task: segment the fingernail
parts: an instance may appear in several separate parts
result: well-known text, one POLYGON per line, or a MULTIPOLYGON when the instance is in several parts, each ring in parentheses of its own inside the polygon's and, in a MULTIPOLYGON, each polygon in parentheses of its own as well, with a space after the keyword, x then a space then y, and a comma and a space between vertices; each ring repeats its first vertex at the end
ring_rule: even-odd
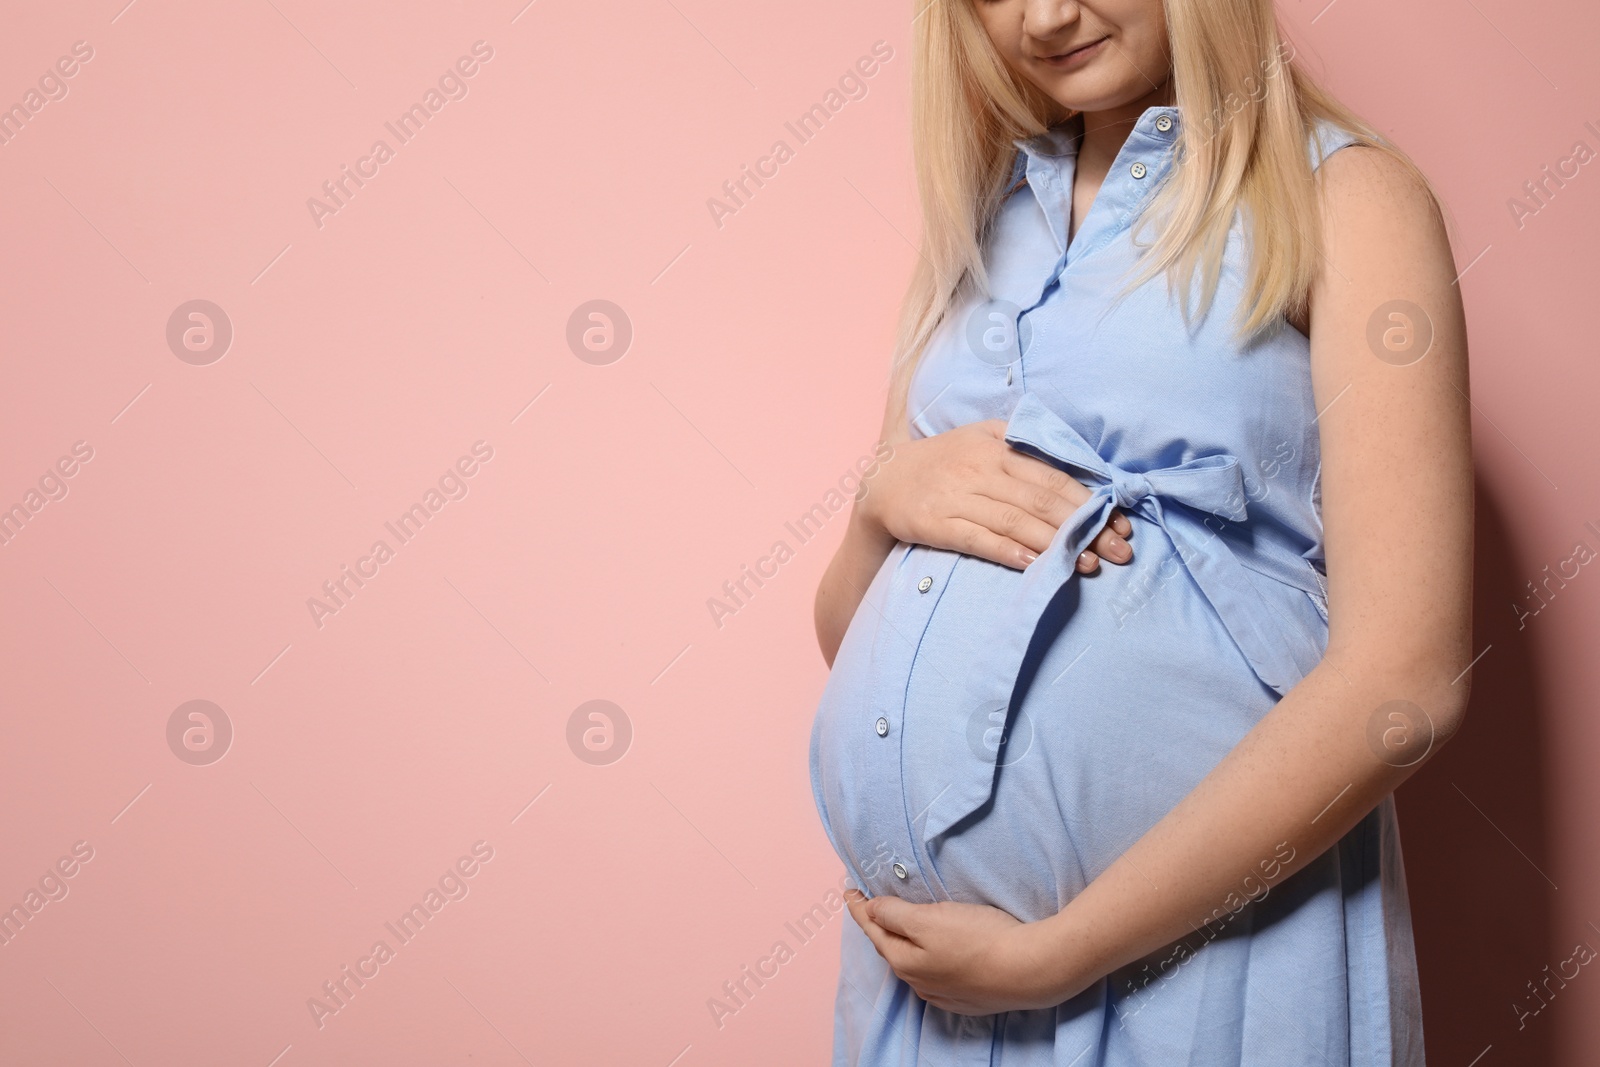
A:
POLYGON ((1131 557, 1131 551, 1127 543, 1119 536, 1114 533, 1108 538, 1113 559, 1124 562, 1131 557))
POLYGON ((1036 554, 1025 550, 1020 555, 1024 566, 1031 565, 1037 558, 1036 554))

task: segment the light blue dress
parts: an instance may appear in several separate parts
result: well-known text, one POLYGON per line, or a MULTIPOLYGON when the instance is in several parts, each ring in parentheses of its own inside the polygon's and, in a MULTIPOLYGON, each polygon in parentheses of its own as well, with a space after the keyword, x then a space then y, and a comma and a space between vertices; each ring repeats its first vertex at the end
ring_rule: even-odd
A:
MULTIPOLYGON (((1307 339, 1289 324, 1246 348, 1234 341, 1231 318, 1241 298, 1248 234, 1236 218, 1214 307, 1188 330, 1161 277, 1112 304, 1135 254, 1131 221, 1173 164, 1180 110, 1154 106, 1139 118, 1069 246, 1067 232, 1080 118, 1018 143, 1014 183, 985 245, 993 291, 948 315, 921 361, 907 400, 913 438, 980 420, 1006 418, 1010 444, 1070 472, 1095 491, 1025 572, 949 551, 899 543, 875 575, 839 649, 814 722, 810 758, 814 796, 829 838, 853 879, 867 894, 991 904, 1027 922, 1054 915, 1184 797, 1319 659, 1327 639, 1317 433, 1307 339), (1133 523, 1133 562, 1077 576, 1072 565, 1117 505, 1133 523)), ((834 1065, 1061 1067, 1414 1067, 1423 1063, 1419 991, 1393 796, 1301 872, 1281 877, 1292 850, 1260 858, 1255 899, 1053 1008, 968 1018, 929 1006, 892 973, 854 922, 846 922, 835 1014, 834 1065)), ((1325 123, 1307 143, 1313 165, 1353 137, 1325 123)))

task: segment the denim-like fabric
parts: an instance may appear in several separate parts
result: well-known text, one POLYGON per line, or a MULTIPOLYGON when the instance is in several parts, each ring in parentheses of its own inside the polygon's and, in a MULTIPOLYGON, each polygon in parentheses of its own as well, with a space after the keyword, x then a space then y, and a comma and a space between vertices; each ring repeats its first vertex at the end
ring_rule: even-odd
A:
MULTIPOLYGON (((1175 107, 1150 107, 1135 125, 1069 247, 1065 239, 1081 118, 1018 143, 1014 190, 984 244, 992 295, 953 309, 926 351, 908 396, 912 436, 929 436, 976 420, 1005 419, 1011 445, 1066 470, 1095 491, 1025 572, 957 553, 900 543, 878 571, 846 633, 813 724, 810 776, 829 840, 867 894, 992 904, 1028 922, 1053 915, 1170 810, 1319 659, 1327 640, 1317 435, 1307 339, 1289 325, 1242 347, 1231 330, 1240 303, 1248 232, 1236 218, 1214 306, 1188 325, 1162 277, 1113 302, 1136 258, 1132 217, 1173 167, 1182 117, 1175 107), (1072 563, 1117 506, 1131 518, 1134 561, 1075 576, 1072 563)), ((1182 942, 1112 974, 1057 1008, 964 1018, 928 1006, 891 972, 854 923, 846 923, 835 1019, 834 1065, 1004 1065, 1008 1067, 1338 1067, 1423 1064, 1416 970, 1393 798, 1386 798, 1335 847, 1289 879, 1272 874, 1288 855, 1264 856, 1255 871, 1262 895, 1182 942)), ((1307 145, 1314 164, 1353 138, 1325 123, 1307 145)))

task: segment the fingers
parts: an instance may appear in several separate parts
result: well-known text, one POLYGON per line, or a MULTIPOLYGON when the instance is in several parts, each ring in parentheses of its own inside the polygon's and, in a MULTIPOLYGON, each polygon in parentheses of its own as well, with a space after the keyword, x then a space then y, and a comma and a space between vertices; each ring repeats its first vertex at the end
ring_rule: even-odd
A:
POLYGON ((1120 565, 1130 562, 1132 558, 1132 550, 1127 540, 1132 534, 1132 523, 1120 510, 1113 509, 1111 519, 1091 543, 1091 547, 1081 552, 1075 564, 1078 573, 1089 574, 1098 569, 1099 561, 1103 558, 1120 565))
MULTIPOLYGON (((949 545, 964 554, 975 556, 1017 569, 1024 569, 1036 559, 1038 554, 1028 546, 967 519, 955 518, 949 520, 949 545)), ((1048 547, 1049 538, 1046 538, 1044 547, 1048 547)))
MULTIPOLYGON (((1090 489, 1072 476, 1034 457, 1012 450, 1002 462, 1002 470, 1009 478, 998 480, 984 490, 997 498, 1024 508, 1058 526, 1091 495, 1090 489), (1041 489, 1065 503, 1060 505, 1037 498, 1041 489), (1022 482, 1021 486, 1007 483, 1022 482)), ((1124 539, 1132 536, 1132 525, 1122 511, 1113 509, 1110 527, 1124 539)))
MULTIPOLYGON (((948 521, 947 534, 941 543, 965 554, 978 557, 1020 570, 1029 566, 1048 545, 1051 538, 1046 538, 1038 550, 967 519, 953 518, 948 521)), ((1114 518, 1091 543, 1090 547, 1081 552, 1074 566, 1079 574, 1090 574, 1096 571, 1102 558, 1121 566, 1132 560, 1132 550, 1127 540, 1115 532, 1116 522, 1114 518)), ((1119 515, 1122 524, 1132 532, 1127 519, 1119 515)))
POLYGON ((865 932, 870 925, 874 925, 867 914, 866 907, 868 899, 859 889, 848 889, 844 894, 848 909, 855 920, 865 932))
POLYGON ((1131 521, 1119 509, 1113 509, 1107 524, 1091 543, 1091 547, 1080 553, 1075 568, 1079 573, 1088 574, 1098 569, 1099 561, 1102 557, 1120 565, 1130 562, 1132 558, 1132 550, 1127 540, 1134 533, 1131 521))
POLYGON ((1095 538, 1091 544, 1093 551, 1098 555, 1114 563, 1125 564, 1132 559, 1132 551, 1127 541, 1115 531, 1114 524, 1109 523, 1095 538))
MULTIPOLYGON (((970 444, 960 445, 958 454, 967 458, 955 465, 962 477, 945 491, 946 500, 936 508, 944 517, 928 516, 915 542, 954 550, 1017 569, 1024 569, 1049 547, 1061 525, 1091 497, 1090 489, 1059 468, 1004 444, 1005 420, 993 419, 965 425, 949 432, 983 440, 975 452, 970 444)), ((1127 517, 1114 509, 1106 526, 1073 564, 1079 574, 1096 572, 1101 558, 1125 565, 1133 554, 1127 540, 1133 529, 1127 517)))
POLYGON ((1055 466, 1009 447, 1001 462, 1002 472, 1009 478, 1024 483, 1026 487, 1045 490, 1063 500, 1066 510, 1054 519, 1058 526, 1070 513, 1085 502, 1090 497, 1090 489, 1078 480, 1055 466))
MULTIPOLYGON (((999 503, 1001 511, 989 508, 973 518, 995 529, 994 518, 1012 515, 1019 511, 1044 522, 1052 534, 1090 497, 1090 490, 1070 476, 1032 457, 1017 453, 1005 463, 1003 472, 986 482, 984 491, 999 503)), ((1132 551, 1126 540, 1132 535, 1132 523, 1119 509, 1113 509, 1110 520, 1074 566, 1081 573, 1093 573, 1101 557, 1118 565, 1131 561, 1132 551)), ((1031 544, 1040 533, 1032 523, 1014 522, 1018 532, 1007 531, 1018 540, 1031 544)))
MULTIPOLYGON (((1010 501, 985 495, 980 491, 959 501, 959 517, 984 528, 1001 537, 1020 543, 1036 555, 1044 552, 1049 546, 1061 521, 1042 516, 1031 506, 1034 502, 1010 501)), ((1047 495, 1038 491, 1037 496, 1047 495)))
POLYGON ((913 909, 917 907, 894 897, 867 898, 857 890, 847 890, 845 896, 848 907, 853 917, 882 953, 887 943, 909 941, 905 931, 907 924, 913 921, 905 909, 913 909))
MULTIPOLYGON (((874 913, 880 911, 888 903, 912 907, 893 897, 867 898, 857 890, 847 890, 844 898, 853 918, 864 932, 881 958, 904 980, 910 981, 908 953, 917 951, 915 943, 900 933, 887 928, 874 918, 874 913)), ((905 915, 890 908, 891 913, 897 923, 904 924, 905 915)))
POLYGON ((848 908, 853 918, 867 936, 882 957, 885 953, 889 936, 870 916, 867 909, 869 899, 858 890, 847 890, 845 896, 848 908))
POLYGON ((916 925, 917 909, 923 906, 909 903, 896 897, 888 896, 873 898, 866 911, 873 921, 886 930, 908 940, 915 940, 912 934, 912 927, 916 925))

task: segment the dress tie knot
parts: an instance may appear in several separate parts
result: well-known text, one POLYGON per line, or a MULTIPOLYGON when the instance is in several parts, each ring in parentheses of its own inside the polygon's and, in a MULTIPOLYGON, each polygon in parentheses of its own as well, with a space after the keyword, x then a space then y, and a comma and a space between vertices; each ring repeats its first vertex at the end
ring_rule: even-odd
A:
POLYGON ((1124 471, 1111 467, 1110 487, 1115 505, 1125 510, 1131 509, 1153 492, 1153 485, 1143 473, 1124 471))

